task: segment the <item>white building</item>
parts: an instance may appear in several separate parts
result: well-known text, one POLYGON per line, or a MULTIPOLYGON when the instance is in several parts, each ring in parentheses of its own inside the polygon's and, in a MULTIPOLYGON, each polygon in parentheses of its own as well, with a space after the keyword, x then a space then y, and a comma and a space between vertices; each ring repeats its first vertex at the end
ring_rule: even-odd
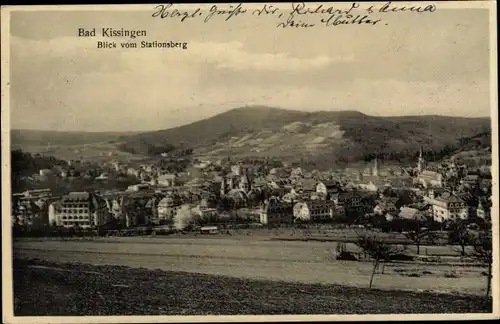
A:
POLYGON ((335 205, 332 201, 319 200, 315 200, 317 201, 300 202, 294 205, 293 210, 294 219, 302 221, 311 221, 313 222, 330 220, 333 219, 335 210, 335 205))
POLYGON ((231 172, 236 176, 240 176, 242 172, 242 170, 241 165, 238 164, 236 165, 231 166, 231 172))
POLYGON ((176 180, 176 175, 174 174, 163 174, 165 175, 160 175, 157 180, 158 185, 170 187, 171 186, 175 186, 176 180))
POLYGON ((446 192, 438 197, 432 200, 432 210, 435 221, 442 222, 446 220, 465 219, 468 217, 468 209, 466 203, 460 198, 448 192, 446 192))
POLYGON ((172 221, 177 212, 181 207, 181 202, 176 199, 170 196, 163 198, 158 204, 157 208, 158 218, 159 221, 172 221))
POLYGON ((423 170, 417 177, 417 182, 421 184, 424 188, 433 187, 443 187, 443 177, 440 173, 433 171, 427 170, 423 170))
POLYGON ((109 214, 106 202, 103 198, 94 193, 86 192, 72 192, 67 195, 62 197, 57 206, 53 204, 49 208, 49 215, 52 214, 49 218, 51 223, 55 221, 56 225, 67 227, 73 227, 78 226, 84 228, 89 228, 95 226, 100 226, 109 223, 111 219, 111 215, 109 214))

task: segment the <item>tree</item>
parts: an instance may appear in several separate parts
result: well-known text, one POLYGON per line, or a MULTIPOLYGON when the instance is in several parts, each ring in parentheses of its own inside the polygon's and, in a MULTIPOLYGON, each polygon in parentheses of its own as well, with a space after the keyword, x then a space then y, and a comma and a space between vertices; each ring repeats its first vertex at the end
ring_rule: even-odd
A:
POLYGON ((381 262, 388 261, 396 254, 402 253, 404 250, 404 246, 403 248, 393 245, 386 243, 382 237, 376 235, 370 236, 358 236, 358 240, 355 244, 362 249, 365 255, 369 255, 372 260, 373 264, 373 268, 369 284, 369 288, 373 287, 372 286, 373 280, 375 273, 379 266, 381 262))
POLYGON ((474 239, 473 246, 474 249, 470 256, 475 259, 488 265, 487 282, 486 297, 489 298, 491 287, 493 254, 492 253, 492 239, 491 232, 480 232, 478 236, 474 239))
POLYGON ((422 225, 420 221, 416 221, 415 223, 409 231, 405 233, 406 238, 413 242, 414 242, 417 247, 417 254, 421 253, 420 252, 420 246, 424 241, 431 242, 435 242, 438 238, 436 234, 431 230, 427 228, 420 226, 422 225))
POLYGON ((450 244, 456 244, 460 246, 461 250, 461 255, 462 257, 466 256, 465 248, 473 243, 473 237, 465 222, 462 220, 458 220, 453 222, 450 226, 450 230, 448 236, 448 240, 450 244))

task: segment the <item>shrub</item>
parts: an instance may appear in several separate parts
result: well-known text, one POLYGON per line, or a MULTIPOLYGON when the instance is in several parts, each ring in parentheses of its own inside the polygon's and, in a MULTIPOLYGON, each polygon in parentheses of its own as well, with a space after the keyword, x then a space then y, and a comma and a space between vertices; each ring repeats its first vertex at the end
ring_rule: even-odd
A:
POLYGON ((336 258, 337 260, 350 261, 358 261, 358 260, 354 254, 350 252, 343 251, 339 253, 336 258))
POLYGON ((459 278, 459 277, 455 270, 451 270, 453 271, 446 271, 444 275, 444 277, 449 278, 459 278))

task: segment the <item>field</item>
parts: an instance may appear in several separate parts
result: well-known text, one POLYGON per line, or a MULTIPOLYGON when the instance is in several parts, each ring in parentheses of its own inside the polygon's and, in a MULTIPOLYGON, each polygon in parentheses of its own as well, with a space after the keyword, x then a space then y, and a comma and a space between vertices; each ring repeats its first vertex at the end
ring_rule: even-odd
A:
MULTIPOLYGON (((368 286, 372 266, 370 262, 340 261, 334 259, 335 243, 323 242, 278 241, 254 237, 231 237, 216 236, 211 238, 199 237, 144 237, 88 239, 63 241, 59 239, 24 239, 14 242, 14 257, 24 259, 36 258, 56 262, 77 262, 98 265, 119 265, 144 268, 228 276, 239 278, 313 284, 330 284, 364 288, 368 286)), ((458 258, 453 256, 454 251, 447 247, 428 247, 427 253, 442 256, 450 259, 442 263, 408 262, 387 263, 384 273, 376 274, 373 287, 388 290, 406 290, 416 292, 426 291, 481 296, 485 294, 486 283, 485 268, 474 264, 462 263, 458 258)))
POLYGON ((103 143, 92 143, 69 145, 53 145, 49 147, 47 145, 25 144, 13 144, 11 149, 21 149, 26 152, 37 153, 47 156, 53 156, 59 159, 70 160, 74 159, 77 160, 83 160, 102 161, 104 162, 114 160, 124 162, 139 160, 146 158, 145 156, 131 154, 126 152, 120 151, 115 143, 101 142, 103 143))
POLYGON ((397 291, 371 290, 334 285, 290 283, 275 281, 251 280, 219 276, 112 266, 95 266, 83 264, 64 264, 41 261, 14 260, 14 312, 16 316, 25 316, 142 315, 233 315, 320 314, 383 314, 422 313, 482 313, 491 312, 491 303, 479 297, 397 291))

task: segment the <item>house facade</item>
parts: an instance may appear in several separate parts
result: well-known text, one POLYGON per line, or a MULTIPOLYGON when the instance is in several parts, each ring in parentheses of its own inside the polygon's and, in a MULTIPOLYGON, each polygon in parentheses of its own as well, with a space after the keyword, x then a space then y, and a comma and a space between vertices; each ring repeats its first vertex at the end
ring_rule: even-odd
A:
POLYGON ((283 202, 271 197, 268 201, 263 204, 260 211, 260 222, 263 224, 289 224, 293 223, 293 205, 289 203, 283 202))
POLYGON ((57 207, 53 206, 51 211, 53 220, 58 226, 71 227, 77 227, 88 228, 100 226, 109 223, 111 219, 111 215, 109 214, 106 202, 102 197, 90 192, 71 192, 60 200, 57 207))
POLYGON ((432 211, 434 220, 438 222, 442 222, 447 220, 464 219, 468 218, 468 209, 466 203, 460 198, 450 193, 446 192, 436 198, 431 202, 432 206, 432 211))

